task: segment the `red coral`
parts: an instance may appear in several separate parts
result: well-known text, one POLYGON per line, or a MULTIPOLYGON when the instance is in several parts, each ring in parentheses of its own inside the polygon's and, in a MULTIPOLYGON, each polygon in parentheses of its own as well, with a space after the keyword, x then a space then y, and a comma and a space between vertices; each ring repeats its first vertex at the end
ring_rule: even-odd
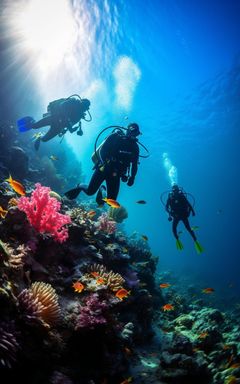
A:
POLYGON ((56 241, 61 243, 65 241, 68 237, 68 232, 67 228, 63 228, 64 225, 71 223, 71 219, 70 216, 59 213, 61 206, 60 202, 53 197, 49 196, 51 189, 48 187, 41 186, 41 183, 35 184, 36 188, 32 193, 31 198, 25 197, 21 197, 18 201, 18 208, 26 213, 29 223, 39 232, 50 234, 54 239, 56 241))

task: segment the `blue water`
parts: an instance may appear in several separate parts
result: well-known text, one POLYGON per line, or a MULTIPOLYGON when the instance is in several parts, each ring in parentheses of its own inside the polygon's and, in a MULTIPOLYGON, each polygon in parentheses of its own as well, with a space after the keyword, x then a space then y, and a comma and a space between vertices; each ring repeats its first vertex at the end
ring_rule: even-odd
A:
MULTIPOLYGON (((72 149, 66 156, 70 165, 74 166, 75 156, 81 161, 85 180, 89 180, 92 170, 91 156, 95 138, 101 129, 109 125, 126 125, 132 121, 138 122, 143 133, 139 140, 149 149, 151 156, 147 159, 141 159, 135 185, 130 188, 122 184, 118 200, 127 208, 129 215, 124 227, 130 234, 134 231, 147 235, 153 254, 159 257, 159 271, 168 269, 185 276, 204 281, 209 286, 217 286, 224 293, 231 282, 239 289, 239 255, 238 242, 240 235, 238 219, 240 214, 238 198, 240 194, 239 172, 240 70, 240 2, 236 0, 193 1, 189 0, 113 1, 94 0, 66 2, 72 11, 76 38, 72 50, 56 62, 54 67, 40 66, 41 52, 26 50, 20 28, 11 20, 20 15, 27 3, 19 1, 19 7, 2 0, 1 19, 1 33, 3 40, 1 70, 1 115, 7 120, 14 121, 25 115, 33 115, 36 119, 41 117, 49 101, 76 93, 91 100, 92 123, 83 123, 84 136, 68 135, 66 140, 72 149), (206 251, 201 256, 196 253, 190 236, 184 231, 181 238, 184 244, 184 251, 177 252, 171 230, 171 226, 160 200, 161 193, 170 189, 171 182, 163 162, 163 153, 167 153, 170 160, 177 170, 179 185, 195 197, 196 216, 191 219, 191 224, 199 226, 197 236, 206 251), (147 200, 147 205, 138 205, 134 202, 140 199, 147 200)), ((56 153, 61 145, 58 138, 50 144, 44 144, 40 157, 50 148, 56 153)))

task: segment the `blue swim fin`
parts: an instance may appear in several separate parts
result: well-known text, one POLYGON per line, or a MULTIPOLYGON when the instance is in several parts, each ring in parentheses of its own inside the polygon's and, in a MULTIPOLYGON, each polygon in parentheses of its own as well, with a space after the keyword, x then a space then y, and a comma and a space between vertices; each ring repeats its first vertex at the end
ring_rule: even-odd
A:
POLYGON ((17 119, 17 124, 19 132, 24 132, 29 130, 32 129, 32 124, 36 121, 30 116, 26 116, 22 118, 18 120, 17 119))

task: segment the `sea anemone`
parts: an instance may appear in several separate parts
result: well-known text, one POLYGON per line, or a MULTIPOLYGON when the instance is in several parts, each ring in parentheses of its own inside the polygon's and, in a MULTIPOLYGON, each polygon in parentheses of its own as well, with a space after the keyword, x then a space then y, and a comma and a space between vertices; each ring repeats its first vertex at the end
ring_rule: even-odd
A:
POLYGON ((42 282, 34 282, 29 289, 24 289, 18 297, 20 302, 26 311, 27 313, 27 317, 30 318, 32 317, 39 318, 47 325, 52 326, 56 324, 60 319, 61 314, 61 310, 58 301, 58 296, 54 288, 49 284, 42 282))

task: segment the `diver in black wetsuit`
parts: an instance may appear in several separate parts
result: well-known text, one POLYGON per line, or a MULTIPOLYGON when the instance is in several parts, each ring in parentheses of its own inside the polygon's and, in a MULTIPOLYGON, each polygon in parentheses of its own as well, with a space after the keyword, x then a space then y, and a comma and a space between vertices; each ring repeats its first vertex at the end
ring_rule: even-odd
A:
POLYGON ((81 191, 83 191, 90 196, 94 194, 98 191, 97 202, 100 205, 104 203, 101 194, 102 189, 100 187, 104 180, 106 181, 107 191, 107 198, 116 200, 119 192, 120 184, 120 180, 127 183, 128 186, 133 186, 135 178, 138 169, 139 151, 137 136, 140 135, 139 127, 136 123, 132 123, 127 126, 126 135, 120 130, 109 135, 105 141, 100 145, 98 157, 98 161, 95 167, 95 170, 90 181, 89 185, 81 185, 65 193, 65 196, 70 199, 75 199, 81 191))
POLYGON ((72 133, 76 131, 78 135, 82 136, 83 133, 81 127, 81 119, 83 119, 87 121, 91 121, 91 116, 89 113, 90 119, 86 120, 86 112, 90 113, 89 112, 90 102, 88 99, 82 99, 77 95, 72 95, 71 97, 59 99, 49 103, 47 111, 39 121, 35 122, 34 119, 28 116, 19 120, 18 122, 19 130, 23 132, 32 129, 38 129, 46 126, 50 126, 49 130, 44 136, 39 135, 34 144, 36 150, 38 150, 40 145, 40 141, 46 142, 58 135, 61 137, 68 131, 72 133))
POLYGON ((187 230, 190 234, 194 241, 195 247, 198 253, 202 253, 203 249, 197 240, 196 236, 193 230, 192 230, 188 219, 191 213, 195 217, 195 212, 192 206, 188 200, 186 195, 177 185, 173 185, 172 190, 169 194, 166 204, 166 210, 169 214, 169 221, 172 221, 172 229, 174 236, 176 239, 176 245, 178 250, 182 250, 183 246, 179 238, 177 231, 177 226, 181 220, 185 226, 187 230))

